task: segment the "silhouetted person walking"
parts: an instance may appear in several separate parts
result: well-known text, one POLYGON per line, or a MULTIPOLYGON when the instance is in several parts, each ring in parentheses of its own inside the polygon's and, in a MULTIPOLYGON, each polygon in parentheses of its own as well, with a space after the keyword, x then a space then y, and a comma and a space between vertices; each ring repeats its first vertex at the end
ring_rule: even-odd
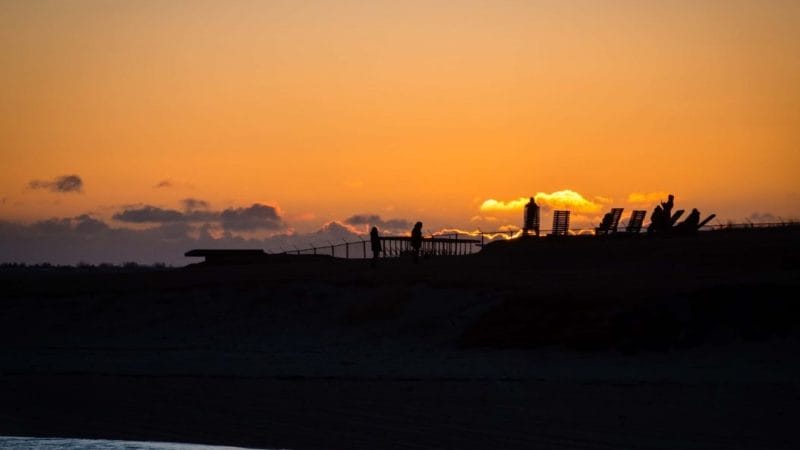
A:
POLYGON ((413 262, 417 264, 420 251, 422 244, 422 222, 417 222, 414 226, 411 233, 411 244, 413 255, 413 262))
POLYGON ((371 263, 373 268, 376 267, 380 252, 382 251, 382 247, 377 227, 372 227, 370 234, 371 249, 373 254, 371 263))

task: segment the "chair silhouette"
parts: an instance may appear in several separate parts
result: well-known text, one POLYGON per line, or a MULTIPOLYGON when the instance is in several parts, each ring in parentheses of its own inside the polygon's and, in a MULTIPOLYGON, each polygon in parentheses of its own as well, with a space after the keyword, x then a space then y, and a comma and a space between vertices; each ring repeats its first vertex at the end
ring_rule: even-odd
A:
POLYGON ((672 216, 670 219, 669 225, 670 227, 674 226, 686 210, 677 210, 672 216))
POLYGON ((633 210, 626 227, 626 233, 636 234, 640 233, 646 214, 646 210, 633 210))
POLYGON ((556 210, 553 215, 553 222, 552 231, 549 236, 567 236, 569 228, 569 223, 570 211, 566 211, 556 210))
POLYGON ((716 214, 712 214, 705 219, 706 220, 701 221, 697 227, 698 230, 707 224, 716 217, 716 214))
POLYGON ((600 225, 601 226, 595 228, 595 235, 606 235, 610 233, 616 233, 621 216, 624 208, 612 208, 610 212, 604 216, 603 220, 600 225))

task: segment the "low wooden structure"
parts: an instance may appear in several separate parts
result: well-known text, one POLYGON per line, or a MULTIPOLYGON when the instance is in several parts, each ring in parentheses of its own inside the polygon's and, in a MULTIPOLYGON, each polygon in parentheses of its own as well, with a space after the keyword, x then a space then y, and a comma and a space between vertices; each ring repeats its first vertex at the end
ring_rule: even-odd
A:
POLYGON ((218 265, 235 264, 252 264, 266 261, 268 256, 262 249, 196 249, 184 253, 188 257, 204 257, 206 264, 218 265))

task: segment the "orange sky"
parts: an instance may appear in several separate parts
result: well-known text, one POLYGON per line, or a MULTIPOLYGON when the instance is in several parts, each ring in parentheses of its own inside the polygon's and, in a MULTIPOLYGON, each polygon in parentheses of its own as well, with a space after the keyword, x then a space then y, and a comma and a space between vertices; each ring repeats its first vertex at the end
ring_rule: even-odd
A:
POLYGON ((681 1, 664 3, 633 1, 401 1, 300 2, 220 1, 48 1, 0 3, 0 220, 29 221, 88 213, 105 221, 127 204, 177 208, 187 196, 204 200, 219 209, 260 203, 277 206, 289 227, 308 232, 328 221, 362 213, 424 221, 432 227, 489 228, 519 221, 519 212, 480 210, 487 198, 507 202, 539 193, 572 190, 603 207, 626 206, 631 193, 675 192, 680 207, 718 213, 721 219, 741 220, 755 212, 800 219, 800 81, 800 3, 796 1, 681 1), (58 193, 30 187, 29 182, 76 174, 84 181, 81 193, 58 193))

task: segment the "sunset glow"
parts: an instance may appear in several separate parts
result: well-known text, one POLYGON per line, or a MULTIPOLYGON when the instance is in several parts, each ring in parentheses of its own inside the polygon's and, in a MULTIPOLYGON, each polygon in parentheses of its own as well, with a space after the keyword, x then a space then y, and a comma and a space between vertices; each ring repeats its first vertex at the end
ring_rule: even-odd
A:
POLYGON ((610 207, 648 209, 673 192, 680 206, 717 214, 719 221, 764 217, 773 220, 800 218, 800 189, 795 172, 800 165, 800 3, 787 1, 654 3, 625 1, 390 2, 386 1, 97 2, 81 1, 2 2, 0 6, 0 88, 0 221, 25 226, 53 218, 77 224, 83 215, 113 228, 163 227, 219 237, 314 233, 334 220, 363 234, 370 223, 390 223, 392 233, 420 219, 431 232, 445 228, 488 229, 521 224, 521 209, 532 195, 544 208, 546 222, 552 209, 570 209, 576 226, 592 227, 610 207), (201 200, 205 214, 190 211, 186 199, 201 200), (130 221, 141 210, 161 219, 130 221), (378 218, 348 225, 353 216, 378 218))

